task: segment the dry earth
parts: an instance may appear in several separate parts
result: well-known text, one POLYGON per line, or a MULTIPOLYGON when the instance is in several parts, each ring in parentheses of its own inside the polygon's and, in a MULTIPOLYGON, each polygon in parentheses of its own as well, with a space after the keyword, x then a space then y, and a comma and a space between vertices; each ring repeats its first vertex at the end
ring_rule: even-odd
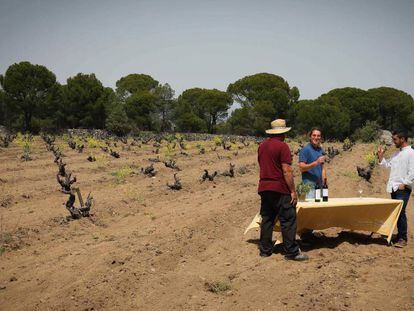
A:
MULTIPOLYGON (((244 230, 259 209, 259 198, 256 192, 258 173, 256 161, 256 143, 235 152, 219 150, 220 159, 207 142, 206 153, 199 156, 195 142, 189 144, 191 156, 177 155, 177 164, 183 169, 179 174, 183 183, 183 190, 174 192, 166 187, 166 182, 173 182, 173 171, 160 163, 154 164, 159 174, 154 178, 148 178, 138 171, 149 164, 148 157, 154 157, 152 145, 134 146, 128 151, 119 147, 120 159, 108 157, 101 150, 85 148, 84 154, 71 150, 61 139, 58 144, 63 148, 68 169, 74 172, 84 196, 91 190, 94 197, 93 217, 72 221, 65 220, 68 213, 64 207, 67 196, 60 192, 56 179, 57 168, 53 161, 53 156, 39 137, 35 137, 33 161, 22 162, 19 158, 23 151, 15 145, 0 151, 0 216, 2 252, 0 259, 0 310, 324 310, 414 310, 414 249, 413 228, 414 222, 413 197, 408 207, 410 245, 403 250, 387 246, 384 238, 367 233, 342 231, 337 228, 324 231, 311 248, 304 249, 312 260, 305 263, 287 262, 279 252, 265 259, 259 257, 257 247, 258 230, 243 236, 244 230), (237 168, 245 167, 244 175, 238 172, 235 178, 219 177, 212 182, 199 183, 204 168, 225 171, 231 161, 237 168), (121 181, 110 173, 129 166, 135 173, 121 181), (92 164, 85 159, 92 150, 99 159, 92 164)), ((338 156, 328 165, 331 197, 356 197, 359 186, 364 189, 363 196, 388 197, 384 190, 388 172, 375 167, 372 184, 359 180, 354 166, 365 164, 364 155, 374 149, 374 145, 358 145, 338 156)))

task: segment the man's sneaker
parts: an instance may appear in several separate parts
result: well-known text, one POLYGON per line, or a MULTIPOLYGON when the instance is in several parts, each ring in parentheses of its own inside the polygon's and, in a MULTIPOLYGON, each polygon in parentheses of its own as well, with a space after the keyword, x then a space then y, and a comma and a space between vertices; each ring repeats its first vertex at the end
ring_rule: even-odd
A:
POLYGON ((305 254, 301 252, 300 253, 294 256, 290 255, 286 255, 285 258, 285 259, 289 260, 300 261, 305 261, 309 260, 309 257, 305 254))
POLYGON ((394 246, 398 248, 402 248, 406 246, 407 246, 407 241, 403 239, 399 239, 398 241, 394 243, 394 246))
POLYGON ((263 253, 258 254, 261 256, 259 257, 265 257, 263 258, 268 257, 269 257, 273 254, 263 253))

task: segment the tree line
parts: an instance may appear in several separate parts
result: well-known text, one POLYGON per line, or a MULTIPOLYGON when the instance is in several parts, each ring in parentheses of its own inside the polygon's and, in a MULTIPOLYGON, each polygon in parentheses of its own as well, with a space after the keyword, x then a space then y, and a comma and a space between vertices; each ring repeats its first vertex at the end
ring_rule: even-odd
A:
POLYGON ((301 135, 314 126, 321 127, 328 139, 342 139, 352 137, 369 140, 379 128, 405 130, 414 136, 414 102, 412 96, 400 90, 389 87, 380 87, 367 90, 351 87, 334 89, 312 100, 300 100, 300 93, 297 87, 290 87, 287 81, 278 75, 267 73, 260 73, 244 77, 230 84, 225 91, 215 89, 193 88, 186 90, 176 98, 174 91, 168 83, 163 84, 148 75, 134 73, 120 78, 116 83, 116 88, 105 87, 94 74, 86 74, 80 73, 67 79, 66 84, 59 84, 54 73, 44 66, 32 64, 28 62, 20 62, 9 66, 4 75, 0 75, 0 123, 11 130, 37 133, 41 131, 55 132, 70 128, 106 129, 118 135, 143 131, 166 132, 170 131, 215 133, 245 135, 262 135, 274 118, 285 118, 293 129, 292 135, 301 135), (229 113, 230 107, 236 102, 241 106, 229 113))

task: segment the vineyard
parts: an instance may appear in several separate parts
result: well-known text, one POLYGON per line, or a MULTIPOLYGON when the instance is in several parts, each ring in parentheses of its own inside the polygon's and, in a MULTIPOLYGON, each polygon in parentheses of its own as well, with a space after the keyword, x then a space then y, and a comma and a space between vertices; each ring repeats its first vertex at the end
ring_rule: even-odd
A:
MULTIPOLYGON (((293 310, 412 310, 414 306, 414 252, 411 246, 401 249, 389 247, 381 236, 364 232, 349 232, 334 228, 321 232, 313 245, 302 248, 312 259, 306 263, 287 262, 279 252, 266 259, 258 257, 258 231, 243 236, 243 231, 259 209, 257 150, 260 139, 250 137, 195 134, 143 134, 139 136, 119 138, 101 132, 71 131, 63 135, 1 135, 0 144, 0 310, 214 310, 225 309, 258 310, 280 309, 293 310)), ((344 142, 330 142, 323 144, 329 159, 327 166, 330 194, 334 197, 357 197, 362 190, 362 196, 389 197, 384 188, 389 173, 379 168, 373 156, 376 144, 354 144, 348 140, 344 142)), ((297 165, 299 149, 307 142, 290 140, 296 183, 301 182, 297 165)), ((408 206, 409 240, 413 241, 414 209, 412 198, 408 206)), ((394 148, 389 146, 387 156, 394 148)))

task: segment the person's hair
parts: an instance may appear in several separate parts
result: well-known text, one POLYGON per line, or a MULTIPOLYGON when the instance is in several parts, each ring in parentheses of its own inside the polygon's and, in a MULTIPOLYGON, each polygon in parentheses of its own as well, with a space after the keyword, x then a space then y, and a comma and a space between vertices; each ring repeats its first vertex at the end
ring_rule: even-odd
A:
POLYGON ((400 138, 404 138, 407 143, 408 139, 408 135, 407 131, 401 130, 394 130, 392 133, 393 136, 396 136, 400 138))
POLYGON ((314 131, 319 131, 321 134, 322 137, 322 130, 318 127, 314 127, 309 131, 308 136, 311 137, 314 131))

